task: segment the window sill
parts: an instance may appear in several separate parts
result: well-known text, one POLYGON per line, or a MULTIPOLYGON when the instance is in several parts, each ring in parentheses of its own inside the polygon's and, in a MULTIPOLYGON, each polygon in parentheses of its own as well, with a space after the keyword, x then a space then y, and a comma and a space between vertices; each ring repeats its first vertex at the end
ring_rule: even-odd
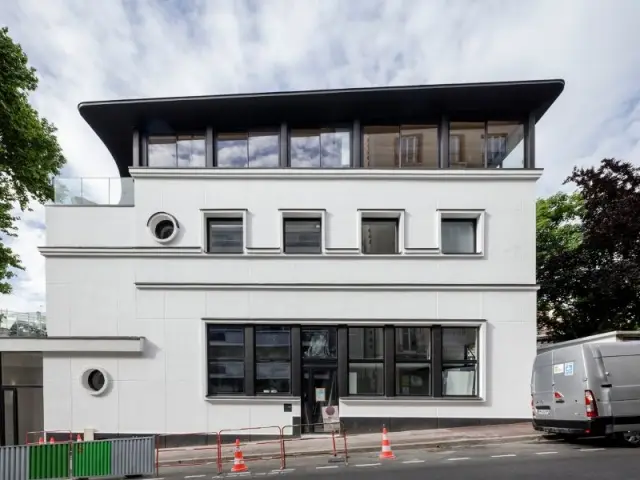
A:
POLYGON ((409 396, 399 397, 369 396, 351 396, 347 397, 341 397, 339 402, 347 404, 377 404, 400 403, 427 404, 476 404, 481 404, 486 402, 486 399, 479 397, 425 397, 417 396, 413 397, 409 396))
POLYGON ((300 397, 284 396, 265 394, 253 396, 237 395, 223 395, 205 396, 205 401, 212 403, 245 403, 249 404, 253 403, 257 403, 261 404, 266 403, 288 403, 299 404, 301 400, 300 397))

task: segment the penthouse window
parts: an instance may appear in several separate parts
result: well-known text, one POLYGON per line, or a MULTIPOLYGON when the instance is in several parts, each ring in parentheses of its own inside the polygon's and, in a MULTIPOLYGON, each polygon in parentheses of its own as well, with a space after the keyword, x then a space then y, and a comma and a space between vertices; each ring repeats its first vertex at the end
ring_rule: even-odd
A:
POLYGON ((365 168, 438 168, 438 127, 434 125, 407 125, 403 126, 363 126, 363 164, 365 168))
POLYGON ((148 137, 147 150, 147 166, 158 168, 174 168, 197 167, 201 168, 206 166, 206 160, 205 135, 152 135, 148 137))
POLYGON ((351 164, 351 133, 349 129, 340 129, 321 128, 317 129, 293 129, 290 134, 290 166, 294 168, 348 168, 351 164))
POLYGON ((497 121, 489 122, 454 122, 450 123, 449 162, 451 168, 524 168, 524 131, 523 124, 519 122, 497 121))
POLYGON ((274 129, 270 130, 264 130, 247 132, 227 133, 222 132, 217 134, 216 139, 216 148, 215 163, 217 167, 226 168, 278 168, 280 161, 279 133, 274 129))

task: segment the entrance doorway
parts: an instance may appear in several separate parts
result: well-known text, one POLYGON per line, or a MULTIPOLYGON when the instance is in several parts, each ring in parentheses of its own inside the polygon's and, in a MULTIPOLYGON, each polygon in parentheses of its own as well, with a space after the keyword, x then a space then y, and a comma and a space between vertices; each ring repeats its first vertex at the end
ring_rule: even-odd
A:
POLYGON ((301 386, 302 400, 301 404, 302 428, 302 433, 329 433, 333 430, 338 430, 339 421, 338 402, 339 395, 337 377, 337 327, 303 327, 301 331, 302 351, 302 379, 301 386))
POLYGON ((302 433, 330 433, 332 429, 337 431, 337 425, 330 425, 334 422, 337 422, 338 399, 337 384, 337 367, 313 366, 303 367, 302 394, 302 413, 303 429, 302 433))

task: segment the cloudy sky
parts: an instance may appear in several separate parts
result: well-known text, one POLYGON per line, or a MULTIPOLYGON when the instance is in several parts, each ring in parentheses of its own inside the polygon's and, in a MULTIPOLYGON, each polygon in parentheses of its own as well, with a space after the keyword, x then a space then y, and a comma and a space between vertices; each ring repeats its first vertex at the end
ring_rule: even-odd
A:
MULTIPOLYGON (((608 155, 639 162, 640 154, 640 0, 539 0, 525 2, 521 0, 406 0, 155 0, 4 0, 0 2, 0 25, 7 25, 14 40, 20 42, 41 77, 40 88, 31 100, 38 110, 59 127, 59 139, 69 161, 65 176, 98 177, 118 176, 109 154, 76 111, 80 101, 139 97, 195 95, 261 91, 436 83, 565 78, 566 90, 539 125, 537 133, 538 164, 546 169, 538 189, 542 196, 556 191, 574 165, 593 163, 608 155)), ((21 311, 44 310, 44 263, 36 248, 46 241, 42 207, 22 216, 19 238, 13 242, 27 269, 14 281, 14 294, 0 298, 0 307, 21 311)))

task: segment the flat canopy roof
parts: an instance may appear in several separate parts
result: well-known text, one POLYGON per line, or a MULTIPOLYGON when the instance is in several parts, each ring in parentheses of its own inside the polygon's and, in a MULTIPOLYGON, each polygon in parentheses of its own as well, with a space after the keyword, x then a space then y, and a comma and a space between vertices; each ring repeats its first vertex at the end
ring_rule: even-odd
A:
POLYGON ((128 168, 132 163, 132 130, 194 133, 203 130, 208 126, 227 131, 276 126, 283 122, 296 126, 329 126, 360 119, 363 124, 386 124, 435 122, 444 114, 467 121, 491 119, 500 120, 520 120, 533 113, 537 122, 565 88, 563 79, 532 81, 409 86, 284 92, 187 97, 139 99, 87 102, 78 105, 79 112, 103 142, 117 163, 121 176, 129 176, 128 168))

